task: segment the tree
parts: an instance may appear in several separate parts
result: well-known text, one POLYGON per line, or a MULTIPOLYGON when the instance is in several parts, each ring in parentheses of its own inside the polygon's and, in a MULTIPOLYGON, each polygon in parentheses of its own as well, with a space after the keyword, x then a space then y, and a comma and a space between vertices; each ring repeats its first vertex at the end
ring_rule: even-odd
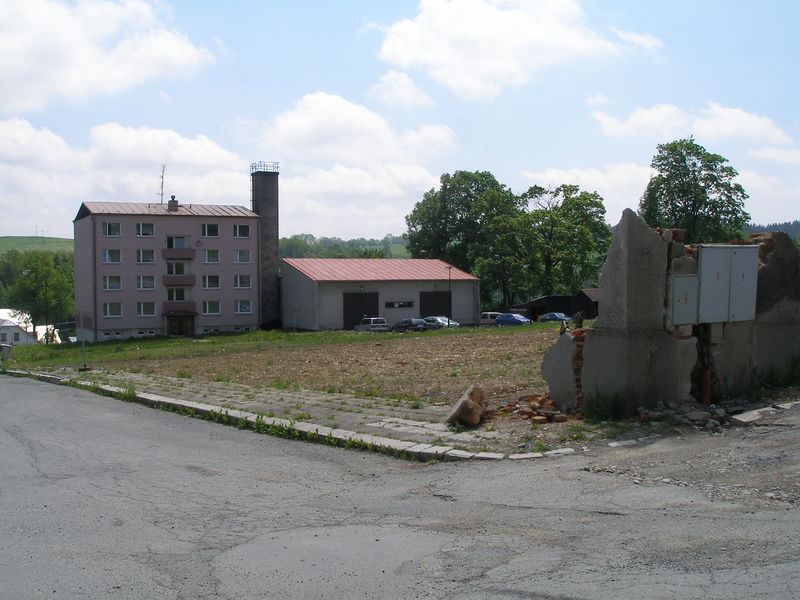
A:
POLYGON ((408 230, 407 236, 409 252, 413 258, 438 258, 466 271, 472 271, 476 259, 481 254, 474 249, 487 241, 485 225, 492 219, 500 215, 514 215, 521 209, 516 196, 489 172, 476 172, 456 171, 453 175, 443 174, 440 179, 440 188, 427 191, 406 219, 408 230))
POLYGON ((658 172, 650 181, 639 204, 639 214, 652 227, 686 229, 685 241, 689 243, 708 242, 723 242, 742 237, 742 229, 749 223, 750 216, 744 209, 744 202, 748 197, 741 185, 732 181, 739 173, 722 156, 710 153, 691 138, 658 145, 650 166, 658 172))
POLYGON ((611 239, 611 230, 604 220, 605 210, 601 197, 595 192, 582 191, 576 185, 563 185, 551 190, 536 186, 531 187, 521 196, 531 207, 525 218, 525 246, 528 252, 528 267, 533 287, 543 295, 574 293, 588 282, 596 278, 611 239))
POLYGON ((73 314, 73 295, 72 262, 70 257, 45 251, 32 251, 21 254, 17 264, 19 271, 14 282, 6 291, 5 298, 7 304, 10 308, 30 314, 32 324, 52 324, 64 321, 73 314))

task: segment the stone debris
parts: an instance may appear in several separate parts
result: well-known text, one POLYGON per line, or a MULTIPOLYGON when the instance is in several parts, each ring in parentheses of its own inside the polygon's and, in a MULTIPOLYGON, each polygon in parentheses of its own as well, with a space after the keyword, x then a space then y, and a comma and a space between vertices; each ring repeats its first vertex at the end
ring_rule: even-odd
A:
POLYGON ((542 424, 549 422, 563 422, 567 421, 569 417, 560 410, 552 399, 546 396, 523 396, 517 399, 510 399, 505 404, 496 410, 496 414, 504 414, 518 417, 522 419, 530 419, 531 423, 542 424))
POLYGON ((461 423, 470 426, 477 426, 482 420, 488 410, 486 393, 479 386, 470 386, 455 405, 452 412, 447 418, 447 422, 451 424, 461 423))

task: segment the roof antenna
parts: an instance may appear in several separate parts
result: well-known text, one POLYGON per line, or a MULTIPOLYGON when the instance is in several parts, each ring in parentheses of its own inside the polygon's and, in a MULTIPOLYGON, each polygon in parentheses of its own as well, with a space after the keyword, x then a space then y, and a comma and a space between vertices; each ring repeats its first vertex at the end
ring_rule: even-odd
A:
POLYGON ((164 190, 164 182, 165 164, 162 164, 162 170, 160 180, 161 178, 160 189, 160 204, 163 204, 164 190))

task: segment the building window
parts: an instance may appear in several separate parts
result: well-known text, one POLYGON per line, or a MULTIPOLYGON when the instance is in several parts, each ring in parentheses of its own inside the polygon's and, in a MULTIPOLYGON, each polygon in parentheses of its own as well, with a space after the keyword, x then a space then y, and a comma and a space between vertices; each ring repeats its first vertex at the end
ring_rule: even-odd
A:
POLYGON ((181 275, 186 274, 185 262, 167 262, 167 274, 172 275, 181 275))
POLYGON ((102 249, 101 253, 101 259, 103 263, 110 263, 115 264, 121 262, 121 251, 118 249, 102 249))
POLYGON ((202 304, 202 308, 203 314, 210 315, 216 315, 220 314, 220 302, 217 300, 205 300, 202 304))
POLYGON ((219 286, 220 280, 218 275, 203 275, 202 280, 202 287, 205 289, 219 289, 220 285, 219 286))
POLYGON ((219 228, 218 224, 202 224, 202 237, 212 237, 214 238, 219 237, 219 228))
POLYGON ((250 275, 243 275, 235 275, 234 280, 234 287, 240 289, 247 289, 251 288, 251 279, 250 275))
POLYGON ((13 341, 18 342, 20 341, 20 333, 18 332, 14 332, 13 335, 13 341))
POLYGON ((103 304, 103 316, 109 318, 116 318, 122 316, 122 304, 119 302, 108 302, 103 304))
POLYGON ((119 222, 102 222, 102 237, 120 237, 121 227, 119 222))
POLYGON ((155 262, 155 251, 152 249, 137 249, 137 264, 150 264, 155 262))
POLYGON ((150 290, 155 289, 155 277, 152 275, 138 275, 137 278, 137 290, 150 290))
POLYGON ((137 316, 155 316, 155 302, 137 302, 137 316))
POLYGON ((171 249, 183 249, 189 247, 187 238, 183 236, 166 236, 166 248, 171 249))
POLYGON ((154 223, 136 223, 136 235, 139 237, 154 237, 154 223))
POLYGON ((179 287, 168 287, 167 290, 167 301, 183 301, 189 299, 187 292, 187 288, 179 287))
POLYGON ((219 250, 213 249, 203 249, 202 261, 203 263, 214 264, 219 263, 219 250))
POLYGON ((251 307, 251 300, 235 300, 235 312, 238 314, 249 314, 252 312, 251 307))
POLYGON ((233 238, 250 238, 250 225, 233 225, 233 238))
POLYGON ((0 342, 6 342, 7 340, 7 335, 5 332, 1 332, 3 333, 0 333, 0 342))
POLYGON ((234 251, 234 262, 240 264, 248 264, 251 262, 250 257, 250 251, 246 249, 238 249, 234 251))
POLYGON ((412 308, 414 304, 413 301, 389 301, 385 303, 385 308, 412 308))
POLYGON ((103 290, 121 290, 121 276, 117 275, 108 275, 102 277, 103 286, 103 290))

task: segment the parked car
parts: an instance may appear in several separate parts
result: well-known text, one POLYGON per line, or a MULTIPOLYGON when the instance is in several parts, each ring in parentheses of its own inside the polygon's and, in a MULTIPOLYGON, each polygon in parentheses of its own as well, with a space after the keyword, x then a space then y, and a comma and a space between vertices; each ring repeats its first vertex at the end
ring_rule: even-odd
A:
POLYGON ((570 317, 566 316, 564 313, 556 312, 549 312, 542 315, 539 319, 540 322, 550 322, 569 321, 570 317))
POLYGON ((422 318, 406 318, 399 321, 392 327, 392 331, 400 333, 410 331, 419 332, 423 332, 429 329, 428 325, 422 318))
POLYGON ((357 331, 384 332, 389 332, 389 327, 384 317, 369 317, 367 318, 362 318, 360 322, 355 326, 354 330, 357 331))
POLYGON ((444 316, 429 316, 424 318, 424 321, 429 324, 430 328, 436 329, 444 327, 460 327, 459 323, 452 319, 448 319, 448 317, 444 316))
POLYGON ((531 320, 517 313, 500 313, 495 320, 495 326, 500 327, 522 325, 530 323, 531 320))
POLYGON ((495 321, 498 315, 503 314, 499 312, 489 312, 482 312, 480 316, 480 322, 479 320, 481 326, 495 326, 495 321))

